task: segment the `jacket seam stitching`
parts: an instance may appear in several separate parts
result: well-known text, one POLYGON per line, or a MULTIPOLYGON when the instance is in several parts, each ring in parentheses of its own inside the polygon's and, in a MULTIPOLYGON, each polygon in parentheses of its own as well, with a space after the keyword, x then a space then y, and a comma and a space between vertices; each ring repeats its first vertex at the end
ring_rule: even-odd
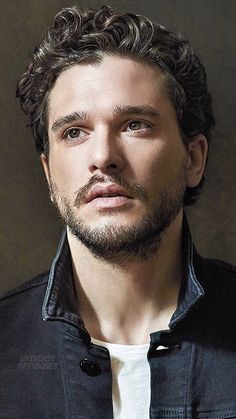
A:
POLYGON ((187 413, 188 399, 189 390, 190 376, 192 371, 192 367, 193 361, 192 363, 193 358, 194 346, 195 345, 191 344, 191 348, 189 356, 188 368, 187 381, 186 385, 185 402, 185 414, 187 419, 188 411, 187 413))

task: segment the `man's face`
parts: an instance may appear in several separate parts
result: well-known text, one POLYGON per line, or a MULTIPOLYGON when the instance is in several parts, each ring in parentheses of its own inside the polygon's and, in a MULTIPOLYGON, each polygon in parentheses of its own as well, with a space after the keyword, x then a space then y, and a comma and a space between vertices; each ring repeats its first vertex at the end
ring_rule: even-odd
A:
POLYGON ((128 58, 105 56, 101 63, 93 65, 75 65, 62 73, 58 78, 49 96, 48 128, 50 148, 49 160, 43 159, 44 165, 49 182, 52 197, 59 210, 72 232, 81 240, 98 256, 106 258, 121 257, 124 253, 146 255, 157 248, 162 233, 173 220, 181 209, 187 180, 186 153, 178 126, 174 109, 169 99, 162 73, 148 65, 142 64, 128 58))

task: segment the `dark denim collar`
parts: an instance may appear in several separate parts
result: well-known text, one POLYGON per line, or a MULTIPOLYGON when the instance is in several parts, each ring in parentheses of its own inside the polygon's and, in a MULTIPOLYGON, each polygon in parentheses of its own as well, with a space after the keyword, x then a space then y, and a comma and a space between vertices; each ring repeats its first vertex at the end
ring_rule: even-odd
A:
MULTIPOLYGON (((88 338, 89 336, 79 315, 73 278, 72 267, 69 245, 67 239, 66 228, 62 234, 56 255, 53 261, 50 272, 48 284, 42 308, 42 314, 43 320, 60 320, 73 325, 80 329, 81 334, 88 338)), ((187 315, 193 305, 204 295, 204 291, 197 279, 193 262, 195 252, 186 218, 184 216, 183 227, 183 240, 185 275, 182 284, 177 308, 171 319, 169 326, 171 330, 187 315)))
POLYGON ((62 233, 58 248, 50 270, 48 283, 42 308, 42 314, 43 320, 60 320, 73 325, 80 329, 86 335, 88 334, 85 328, 82 320, 79 315, 77 304, 76 293, 74 285, 72 265, 70 251, 67 236, 66 227, 62 233))
POLYGON ((198 261, 196 252, 191 236, 187 220, 184 214, 183 223, 183 251, 184 273, 184 277, 183 277, 180 291, 178 304, 177 308, 172 317, 169 326, 171 330, 184 318, 185 318, 190 311, 193 305, 195 305, 204 295, 204 291, 202 287, 197 278, 196 271, 198 261), (195 266, 193 265, 195 260, 195 266))

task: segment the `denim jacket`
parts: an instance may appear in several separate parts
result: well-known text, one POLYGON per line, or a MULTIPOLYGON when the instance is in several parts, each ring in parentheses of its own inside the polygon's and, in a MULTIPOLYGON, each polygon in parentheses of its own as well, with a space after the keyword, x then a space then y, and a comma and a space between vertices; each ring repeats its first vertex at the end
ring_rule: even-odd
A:
MULTIPOLYGON (((78 312, 73 281, 70 252, 65 231, 64 231, 50 271, 37 277, 5 295, 0 301, 0 419, 113 419, 112 398, 112 377, 109 353, 107 349, 93 344, 78 312)), ((236 418, 236 287, 235 268, 220 261, 203 259, 196 253, 186 224, 184 230, 184 245, 185 277, 182 284, 177 308, 171 319, 168 330, 157 331, 151 334, 148 358, 151 374, 151 390, 150 419, 215 419, 236 418), (159 345, 166 347, 158 350, 159 345)))

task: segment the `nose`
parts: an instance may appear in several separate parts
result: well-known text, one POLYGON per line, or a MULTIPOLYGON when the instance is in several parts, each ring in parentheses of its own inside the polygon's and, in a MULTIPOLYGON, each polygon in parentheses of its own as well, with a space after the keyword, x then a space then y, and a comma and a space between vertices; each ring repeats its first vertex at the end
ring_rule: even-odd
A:
POLYGON ((90 144, 91 149, 90 151, 88 165, 89 163, 89 171, 92 173, 96 172, 109 173, 118 172, 122 171, 124 167, 125 161, 123 153, 119 139, 116 135, 112 134, 109 129, 99 129, 94 133, 94 137, 90 144))

